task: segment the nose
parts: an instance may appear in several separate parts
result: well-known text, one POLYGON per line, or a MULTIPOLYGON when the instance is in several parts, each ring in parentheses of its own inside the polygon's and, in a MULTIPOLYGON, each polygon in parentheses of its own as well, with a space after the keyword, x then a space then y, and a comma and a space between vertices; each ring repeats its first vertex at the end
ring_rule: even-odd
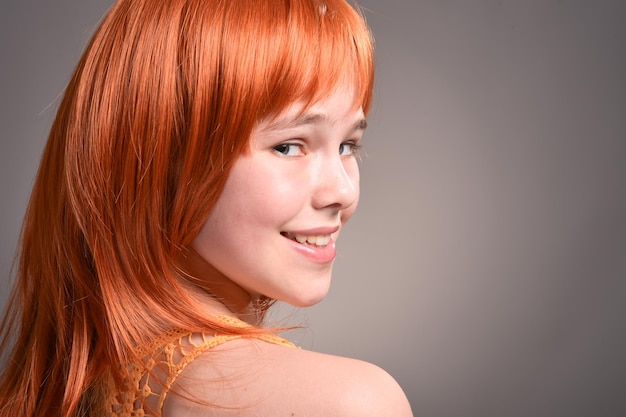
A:
POLYGON ((319 161, 316 171, 316 175, 313 197, 312 195, 313 206, 317 209, 331 208, 337 210, 345 210, 352 207, 355 207, 359 196, 359 170, 356 161, 352 159, 344 159, 340 156, 336 155, 331 158, 325 158, 319 161))

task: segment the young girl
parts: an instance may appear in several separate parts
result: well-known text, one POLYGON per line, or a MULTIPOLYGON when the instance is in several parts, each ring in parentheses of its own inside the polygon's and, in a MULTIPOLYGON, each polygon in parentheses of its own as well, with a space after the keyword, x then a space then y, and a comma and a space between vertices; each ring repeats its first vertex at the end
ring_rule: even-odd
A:
POLYGON ((368 363, 298 349, 263 326, 264 315, 274 299, 305 307, 321 300, 328 290, 338 234, 357 206, 359 187, 357 153, 370 106, 373 78, 372 40, 363 19, 342 0, 120 0, 111 8, 81 59, 61 103, 45 149, 23 227, 16 283, 2 326, 3 369, 0 384, 0 416, 411 416, 410 407, 401 389, 387 373, 368 363))

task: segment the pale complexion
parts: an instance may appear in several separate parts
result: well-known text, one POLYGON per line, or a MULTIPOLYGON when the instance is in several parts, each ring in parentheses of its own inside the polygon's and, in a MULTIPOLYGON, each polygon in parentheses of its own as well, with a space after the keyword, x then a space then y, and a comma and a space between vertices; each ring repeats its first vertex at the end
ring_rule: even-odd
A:
POLYGON ((163 412, 163 417, 394 417, 413 417, 407 398, 395 380, 383 370, 371 364, 357 360, 275 345, 252 339, 241 339, 229 342, 205 353, 190 364, 176 381, 172 391, 184 393, 193 392, 194 400, 172 393, 168 395, 163 412))
MULTIPOLYGON (((341 88, 304 111, 297 103, 275 118, 261 121, 252 134, 249 153, 237 159, 216 206, 193 244, 194 249, 206 260, 253 296, 261 294, 298 306, 308 306, 320 301, 328 291, 336 251, 335 244, 342 227, 354 212, 359 198, 359 175, 356 152, 366 125, 362 110, 354 108, 352 92, 341 88)), ((356 417, 412 417, 409 404, 401 388, 384 370, 366 362, 271 344, 257 339, 237 339, 213 348, 190 363, 176 381, 163 409, 163 416, 210 417, 293 417, 297 416, 356 417), (192 400, 184 393, 194 392, 192 400)), ((205 304, 212 314, 229 314, 228 310, 214 299, 205 304)))
POLYGON ((327 294, 336 250, 335 244, 342 226, 356 210, 359 194, 359 171, 356 153, 366 125, 362 110, 354 107, 353 97, 350 90, 341 89, 302 112, 302 105, 295 104, 275 118, 261 121, 253 132, 250 141, 250 151, 235 162, 220 198, 192 245, 203 258, 255 297, 260 294, 298 306, 309 306, 319 301, 327 294))

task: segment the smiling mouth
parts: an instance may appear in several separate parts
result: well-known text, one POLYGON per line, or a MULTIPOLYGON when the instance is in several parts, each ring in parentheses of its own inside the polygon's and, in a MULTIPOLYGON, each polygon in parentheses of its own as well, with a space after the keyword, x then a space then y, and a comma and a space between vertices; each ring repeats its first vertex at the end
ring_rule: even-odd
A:
POLYGON ((328 245, 331 239, 331 234, 323 235, 307 235, 297 234, 286 232, 281 232, 281 235, 300 244, 304 244, 322 248, 328 245))

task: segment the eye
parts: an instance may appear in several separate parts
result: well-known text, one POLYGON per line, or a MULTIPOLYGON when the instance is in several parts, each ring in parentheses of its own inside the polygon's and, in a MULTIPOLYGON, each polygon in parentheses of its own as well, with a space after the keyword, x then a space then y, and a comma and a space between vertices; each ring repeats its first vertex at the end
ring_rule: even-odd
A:
POLYGON ((273 147, 273 150, 284 156, 299 156, 304 154, 302 149, 302 145, 293 143, 283 143, 273 147))
POLYGON ((361 146, 356 143, 352 142, 345 142, 340 144, 339 148, 339 152, 340 156, 348 156, 357 155, 360 148, 360 147, 361 146))

